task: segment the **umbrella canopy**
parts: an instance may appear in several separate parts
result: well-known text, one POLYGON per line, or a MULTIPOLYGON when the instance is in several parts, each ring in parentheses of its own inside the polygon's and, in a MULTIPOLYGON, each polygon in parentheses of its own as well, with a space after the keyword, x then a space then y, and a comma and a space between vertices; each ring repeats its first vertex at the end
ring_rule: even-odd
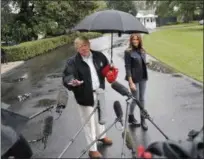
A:
POLYGON ((111 36, 111 63, 113 63, 112 57, 113 57, 112 45, 113 43, 113 33, 119 33, 119 35, 122 33, 129 33, 127 34, 134 33, 143 33, 148 34, 149 32, 137 18, 132 15, 128 13, 116 10, 106 10, 102 11, 96 12, 86 17, 80 22, 75 26, 73 30, 83 32, 93 32, 108 33, 112 33, 111 36))
POLYGON ((92 32, 111 33, 143 33, 148 34, 149 32, 137 18, 132 15, 128 13, 116 10, 106 10, 104 11, 100 11, 92 14, 86 17, 76 26, 75 26, 74 30, 85 32, 92 32))

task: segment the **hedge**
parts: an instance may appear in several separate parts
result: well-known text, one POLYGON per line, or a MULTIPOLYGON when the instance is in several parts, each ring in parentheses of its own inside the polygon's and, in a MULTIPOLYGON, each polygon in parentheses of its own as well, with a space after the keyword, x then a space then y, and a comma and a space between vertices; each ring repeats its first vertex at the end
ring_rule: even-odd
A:
POLYGON ((7 55, 8 61, 14 61, 27 60, 39 55, 45 54, 51 50, 55 49, 66 44, 71 44, 77 36, 82 35, 84 35, 88 37, 89 39, 94 38, 101 36, 101 34, 99 33, 74 33, 67 35, 63 35, 58 37, 43 39, 34 41, 26 42, 20 44, 15 46, 3 47, 2 47, 5 51, 7 55))

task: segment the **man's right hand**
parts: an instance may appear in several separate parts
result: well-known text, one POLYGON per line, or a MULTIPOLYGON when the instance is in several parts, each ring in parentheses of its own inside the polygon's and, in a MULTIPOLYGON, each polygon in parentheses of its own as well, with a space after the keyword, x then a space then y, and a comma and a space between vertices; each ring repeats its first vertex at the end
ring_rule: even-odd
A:
POLYGON ((72 87, 79 86, 84 83, 84 81, 80 81, 76 79, 72 80, 67 84, 72 86, 74 86, 72 87))

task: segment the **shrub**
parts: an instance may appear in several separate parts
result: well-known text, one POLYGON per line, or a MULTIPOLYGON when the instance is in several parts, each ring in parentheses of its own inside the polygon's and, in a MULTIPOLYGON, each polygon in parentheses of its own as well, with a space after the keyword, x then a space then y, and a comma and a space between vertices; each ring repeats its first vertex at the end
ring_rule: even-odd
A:
POLYGON ((15 46, 3 47, 2 47, 5 51, 7 55, 8 61, 12 61, 27 60, 36 56, 41 55, 47 53, 51 50, 55 49, 66 44, 71 44, 76 37, 80 35, 84 35, 88 37, 90 39, 95 38, 101 36, 101 34, 99 33, 81 33, 77 32, 68 35, 64 35, 57 37, 44 39, 33 41, 25 42, 15 46))

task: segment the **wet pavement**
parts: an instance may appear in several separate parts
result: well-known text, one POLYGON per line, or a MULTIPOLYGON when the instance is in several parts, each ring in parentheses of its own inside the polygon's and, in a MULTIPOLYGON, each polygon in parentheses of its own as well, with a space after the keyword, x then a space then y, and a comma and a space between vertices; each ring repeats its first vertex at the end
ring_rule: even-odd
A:
MULTIPOLYGON (((153 61, 148 68, 149 79, 147 84, 146 97, 146 108, 156 124, 172 139, 177 140, 182 139, 186 139, 188 132, 192 129, 199 130, 203 125, 203 89, 200 85, 185 78, 183 76, 168 68, 163 64, 153 61)), ((61 82, 61 73, 67 58, 73 54, 74 48, 68 45, 57 49, 48 54, 29 60, 25 64, 2 77, 2 101, 10 105, 9 110, 23 115, 29 117, 50 105, 55 105, 58 92, 62 86, 61 82), (21 103, 16 96, 31 92, 31 96, 21 103), (21 77, 26 77, 25 79, 17 80, 21 77)), ((59 119, 54 121, 51 135, 48 140, 47 148, 43 149, 44 145, 40 142, 31 144, 34 154, 33 158, 57 158, 71 138, 77 132, 81 125, 76 103, 71 92, 69 92, 69 98, 67 106, 62 115, 59 119)), ((119 69, 118 81, 127 87, 129 86, 124 79, 125 75, 124 62, 123 58, 124 54, 124 49, 127 47, 128 35, 124 35, 121 37, 114 36, 113 62, 119 69)), ((165 139, 151 123, 147 121, 149 129, 146 133, 140 128, 129 127, 135 147, 141 144, 146 146, 152 142, 165 139)), ((44 125, 44 119, 51 115, 56 119, 58 115, 54 111, 44 113, 36 118, 29 121, 22 132, 28 141, 39 138, 43 135, 44 125)), ((115 127, 109 130, 107 134, 114 142, 112 146, 106 147, 99 145, 99 149, 105 158, 120 158, 122 146, 122 132, 115 127)), ((115 120, 115 114, 113 108, 114 101, 119 100, 125 113, 126 106, 125 97, 123 97, 111 88, 110 84, 106 83, 106 94, 107 114, 108 122, 106 126, 110 125, 115 120)), ((79 156, 82 150, 86 147, 85 135, 82 131, 76 140, 63 157, 64 158, 75 158, 79 156)), ((110 60, 110 36, 105 36, 91 41, 92 49, 101 50, 110 60)), ((132 158, 132 153, 126 146, 125 151, 125 158, 132 158)), ((139 110, 140 109, 136 108, 135 114, 139 121, 139 110)), ((87 158, 87 154, 83 157, 87 158)))

